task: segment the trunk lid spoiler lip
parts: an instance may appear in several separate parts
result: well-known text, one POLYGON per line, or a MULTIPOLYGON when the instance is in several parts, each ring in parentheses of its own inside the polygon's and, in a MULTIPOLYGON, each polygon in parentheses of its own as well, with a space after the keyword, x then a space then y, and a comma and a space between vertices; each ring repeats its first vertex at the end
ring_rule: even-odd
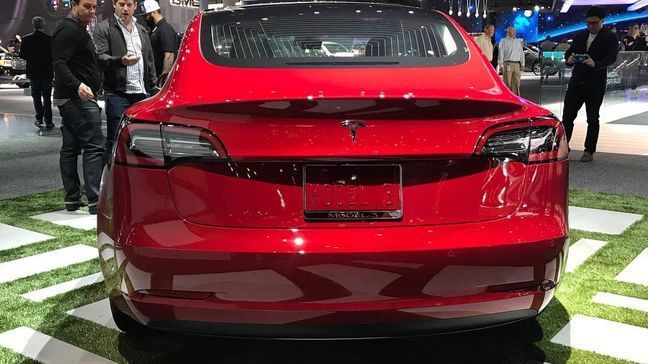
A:
MULTIPOLYGON (((311 101, 360 100, 403 100, 403 97, 394 97, 386 96, 382 98, 369 96, 347 95, 341 95, 333 97, 318 98, 300 97, 291 98, 285 97, 270 97, 266 98, 254 97, 241 98, 236 100, 217 98, 203 98, 199 100, 186 100, 182 102, 170 103, 164 98, 154 97, 131 106, 127 111, 128 116, 136 119, 165 122, 173 122, 173 118, 182 117, 195 118, 204 112, 197 113, 192 117, 187 114, 187 110, 203 110, 210 105, 229 104, 234 108, 238 105, 267 102, 294 101, 302 101, 307 102, 311 101)), ((456 102, 459 106, 463 101, 467 104, 489 103, 508 104, 511 108, 510 112, 493 115, 487 115, 486 118, 495 122, 515 118, 522 119, 531 117, 551 115, 551 112, 531 102, 521 98, 509 99, 504 99, 500 97, 481 97, 477 98, 467 97, 459 99, 450 97, 428 97, 416 95, 413 100, 434 100, 444 102, 456 102)), ((478 113, 475 117, 464 119, 468 120, 479 117, 478 113)))

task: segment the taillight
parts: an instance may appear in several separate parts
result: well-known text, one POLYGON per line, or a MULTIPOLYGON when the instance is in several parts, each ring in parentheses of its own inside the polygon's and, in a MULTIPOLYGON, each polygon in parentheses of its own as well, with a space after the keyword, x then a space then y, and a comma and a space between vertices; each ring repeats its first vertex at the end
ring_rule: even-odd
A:
POLYGON ((509 158, 530 163, 536 163, 563 160, 568 157, 568 146, 564 129, 560 121, 552 117, 541 117, 495 127, 487 130, 478 143, 475 154, 482 156, 501 158, 509 158))
POLYGON ((131 166, 152 167, 170 167, 177 163, 188 160, 227 160, 226 150, 220 141, 211 131, 196 127, 161 124, 139 123, 125 120, 121 128, 115 150, 115 163, 131 166))

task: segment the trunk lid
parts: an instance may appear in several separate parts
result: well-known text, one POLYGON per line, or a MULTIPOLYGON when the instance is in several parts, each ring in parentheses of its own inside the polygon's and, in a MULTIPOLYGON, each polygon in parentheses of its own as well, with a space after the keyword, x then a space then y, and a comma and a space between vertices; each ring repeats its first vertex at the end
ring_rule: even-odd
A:
POLYGON ((522 107, 513 103, 468 100, 426 99, 373 99, 271 100, 195 105, 170 109, 170 120, 209 129, 222 141, 231 159, 226 162, 191 162, 179 164, 167 172, 176 207, 183 217, 194 223, 235 227, 295 228, 427 225, 483 221, 504 217, 514 212, 522 196, 526 166, 522 163, 473 156, 475 145, 485 129, 523 111, 522 107), (368 205, 373 212, 384 200, 366 191, 395 181, 371 177, 371 171, 393 165, 402 176, 398 182, 401 195, 397 204, 400 212, 387 219, 367 218, 356 221, 347 214, 330 216, 325 213, 323 219, 312 219, 307 215, 309 194, 305 192, 308 168, 328 168, 332 180, 315 182, 326 188, 338 188, 337 193, 321 204, 339 204, 340 208, 331 207, 330 211, 350 211, 356 198, 362 199, 375 198, 368 205), (340 186, 351 183, 351 175, 368 182, 358 182, 359 186, 340 186), (347 122, 355 123, 355 142, 353 138, 353 125, 347 122))

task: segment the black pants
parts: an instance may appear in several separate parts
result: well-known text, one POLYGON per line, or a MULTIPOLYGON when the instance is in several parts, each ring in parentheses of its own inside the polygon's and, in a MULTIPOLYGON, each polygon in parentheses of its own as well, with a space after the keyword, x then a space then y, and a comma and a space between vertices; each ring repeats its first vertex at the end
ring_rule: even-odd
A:
POLYGON ((65 202, 72 204, 80 202, 81 197, 79 176, 77 168, 78 155, 83 151, 82 164, 86 195, 90 206, 95 205, 98 199, 102 170, 102 160, 105 140, 101 128, 100 109, 96 102, 92 101, 69 100, 58 108, 62 117, 62 145, 60 153, 60 167, 62 180, 65 191, 65 202))
POLYGON ((41 124, 44 120, 47 125, 52 124, 52 110, 51 101, 52 79, 42 78, 30 78, 30 85, 34 108, 36 113, 35 117, 41 124))
POLYGON ((566 131, 568 142, 571 138, 574 126, 574 122, 581 107, 584 103, 586 107, 587 121, 588 127, 584 146, 586 151, 592 153, 596 152, 596 147, 600 128, 599 123, 599 112, 605 92, 605 86, 593 88, 580 85, 572 86, 570 83, 564 99, 563 118, 563 123, 566 131))
POLYGON ((105 146, 105 151, 106 155, 105 160, 108 160, 112 151, 120 121, 125 110, 129 106, 137 102, 144 100, 147 96, 146 94, 128 94, 115 91, 105 90, 104 95, 106 111, 107 131, 105 146))

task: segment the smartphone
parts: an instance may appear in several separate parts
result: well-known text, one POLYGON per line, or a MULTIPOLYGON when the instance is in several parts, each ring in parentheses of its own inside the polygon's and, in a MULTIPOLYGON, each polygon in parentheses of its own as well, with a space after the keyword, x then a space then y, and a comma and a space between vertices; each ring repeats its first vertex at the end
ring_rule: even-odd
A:
POLYGON ((573 57, 575 62, 582 63, 586 61, 589 57, 589 55, 585 54, 577 54, 576 53, 572 54, 573 57))

